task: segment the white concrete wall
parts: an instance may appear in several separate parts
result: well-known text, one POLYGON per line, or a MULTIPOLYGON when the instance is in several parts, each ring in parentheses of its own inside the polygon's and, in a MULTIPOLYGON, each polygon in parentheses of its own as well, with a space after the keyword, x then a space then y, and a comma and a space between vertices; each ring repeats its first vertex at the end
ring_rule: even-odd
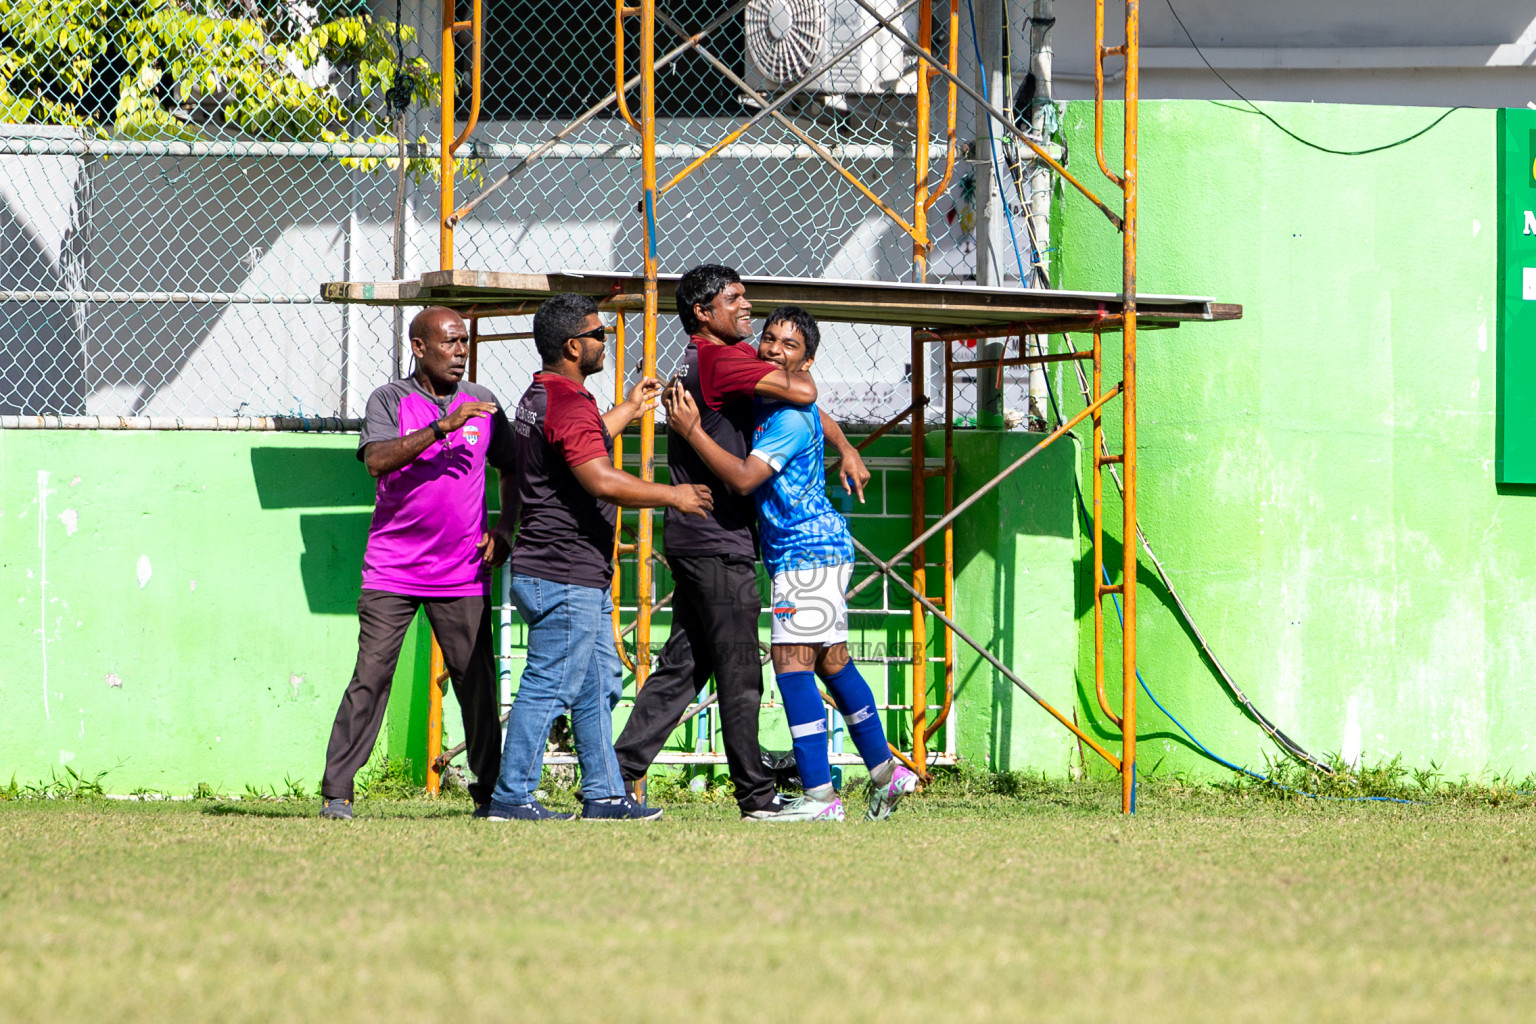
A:
MULTIPOLYGON (((1425 106, 1519 107, 1536 100, 1536 77, 1530 68, 1536 55, 1536 5, 1509 0, 1460 0, 1454 4, 1424 0, 1292 0, 1286 3, 1233 3, 1228 0, 1171 0, 1147 0, 1141 4, 1141 95, 1145 98, 1235 99, 1232 92, 1213 74, 1190 43, 1190 37, 1223 77, 1248 99, 1425 106), (1174 19, 1175 8, 1189 35, 1174 19)), ((1093 4, 1084 0, 1057 0, 1054 45, 1057 99, 1092 99, 1093 4)), ((1010 2, 1015 47, 1027 52, 1027 3, 1010 2)), ((1107 5, 1106 32, 1112 45, 1122 40, 1123 15, 1113 3, 1107 5)), ((1111 73, 1124 65, 1111 62, 1111 73)), ((1119 97, 1118 82, 1110 94, 1119 97)))

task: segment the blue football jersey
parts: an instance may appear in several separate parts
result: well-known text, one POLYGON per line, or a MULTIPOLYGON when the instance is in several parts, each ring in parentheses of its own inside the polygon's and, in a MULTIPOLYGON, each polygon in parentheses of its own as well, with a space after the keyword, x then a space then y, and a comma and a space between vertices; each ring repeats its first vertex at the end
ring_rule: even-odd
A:
POLYGON ((855 558, 849 526, 827 497, 824 461, 824 437, 816 405, 800 406, 758 400, 751 453, 769 466, 775 473, 753 493, 757 503, 763 560, 770 574, 805 568, 851 564, 855 558))

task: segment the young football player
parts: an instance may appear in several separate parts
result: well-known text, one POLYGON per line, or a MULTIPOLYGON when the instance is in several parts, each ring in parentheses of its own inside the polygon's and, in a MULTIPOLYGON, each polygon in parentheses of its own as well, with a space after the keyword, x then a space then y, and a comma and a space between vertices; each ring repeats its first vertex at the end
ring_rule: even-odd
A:
MULTIPOLYGON (((871 690, 848 655, 846 589, 851 575, 854 552, 848 525, 826 496, 822 430, 817 407, 758 399, 752 449, 744 459, 729 454, 700 429, 698 407, 685 389, 673 386, 664 397, 671 430, 690 444, 722 482, 739 494, 753 494, 757 503, 762 557, 772 579, 771 659, 789 723, 804 794, 767 821, 844 820, 844 808, 832 782, 828 751, 826 712, 815 678, 822 678, 871 776, 867 819, 886 819, 902 797, 916 789, 917 776, 891 755, 871 690)), ((759 346, 759 358, 791 373, 810 369, 819 345, 819 330, 813 317, 797 306, 781 306, 768 315, 759 346)))

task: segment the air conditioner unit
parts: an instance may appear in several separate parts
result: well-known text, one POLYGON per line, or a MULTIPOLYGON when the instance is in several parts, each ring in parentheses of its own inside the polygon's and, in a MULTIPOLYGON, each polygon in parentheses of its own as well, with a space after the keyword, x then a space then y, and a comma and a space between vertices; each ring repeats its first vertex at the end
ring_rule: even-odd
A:
MULTIPOLYGON (((853 0, 750 0, 745 12, 747 82, 763 93, 776 93, 793 84, 878 23, 853 0)), ((805 91, 825 95, 912 92, 913 76, 902 42, 883 28, 814 79, 805 91)), ((893 0, 873 0, 871 4, 884 15, 893 14, 899 5, 893 0)), ((916 25, 898 22, 911 35, 916 25)))

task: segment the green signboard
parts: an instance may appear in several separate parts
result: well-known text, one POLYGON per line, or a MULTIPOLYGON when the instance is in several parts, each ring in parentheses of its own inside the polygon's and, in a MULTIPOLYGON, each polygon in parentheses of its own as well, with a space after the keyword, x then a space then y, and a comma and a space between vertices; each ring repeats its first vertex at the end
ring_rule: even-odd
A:
POLYGON ((1505 109, 1498 112, 1498 238, 1496 480, 1499 484, 1536 484, 1536 109, 1505 109))

